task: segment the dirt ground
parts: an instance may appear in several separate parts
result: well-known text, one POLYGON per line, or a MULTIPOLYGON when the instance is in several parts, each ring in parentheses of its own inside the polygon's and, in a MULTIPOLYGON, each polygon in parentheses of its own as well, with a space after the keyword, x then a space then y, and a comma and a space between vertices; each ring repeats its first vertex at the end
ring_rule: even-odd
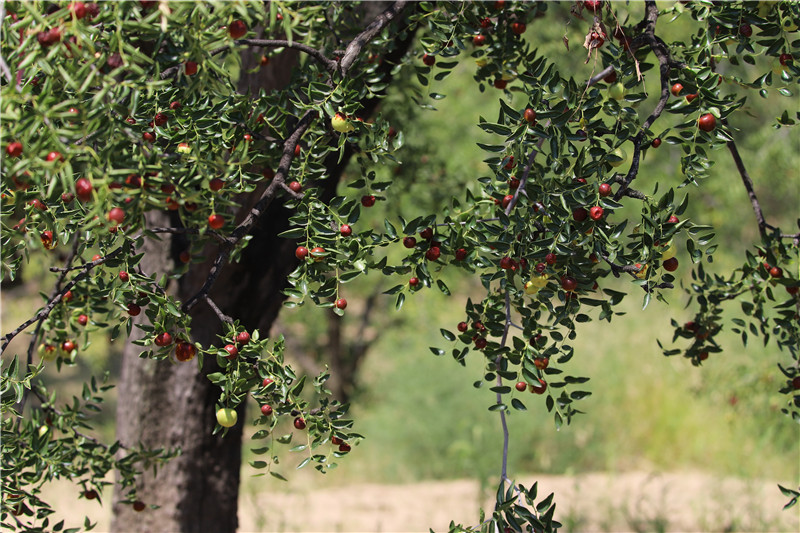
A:
MULTIPOLYGON (((616 475, 603 473, 568 476, 538 476, 519 480, 527 486, 538 478, 540 498, 555 491, 557 504, 556 517, 564 526, 563 531, 595 532, 656 531, 695 532, 737 531, 752 532, 777 531, 800 532, 800 505, 786 511, 781 510, 787 499, 779 491, 775 482, 722 479, 699 473, 651 473, 635 472, 616 475)), ((402 485, 361 484, 319 489, 310 484, 299 486, 290 484, 284 492, 258 492, 250 479, 240 497, 240 532, 406 532, 447 531, 451 519, 466 525, 477 525, 478 507, 489 505, 494 488, 489 488, 482 502, 478 481, 467 480, 417 483, 402 485)), ((86 513, 99 520, 96 531, 109 531, 110 507, 108 499, 99 514, 96 503, 74 498, 75 490, 62 485, 47 490, 53 495, 60 516, 67 518, 67 525, 80 525, 86 513)))

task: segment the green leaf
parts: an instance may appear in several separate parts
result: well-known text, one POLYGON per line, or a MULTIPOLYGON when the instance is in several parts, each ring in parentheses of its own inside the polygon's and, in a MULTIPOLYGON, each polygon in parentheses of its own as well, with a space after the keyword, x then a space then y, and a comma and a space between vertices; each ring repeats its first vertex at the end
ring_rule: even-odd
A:
POLYGON ((503 125, 484 122, 478 124, 479 127, 485 131, 499 135, 503 136, 507 136, 511 134, 512 130, 508 127, 503 125))
POLYGON ((396 310, 400 310, 402 307, 405 300, 405 294, 401 291, 397 296, 396 303, 395 301, 395 306, 396 310))
POLYGON ((457 338, 456 337, 453 333, 445 329, 440 329, 440 330, 441 335, 447 340, 449 341, 453 341, 457 338))
POLYGON ((384 221, 384 226, 386 230, 386 234, 388 238, 393 240, 397 238, 397 232, 393 225, 386 219, 384 221))
POLYGON ((449 289, 445 283, 441 280, 437 280, 436 282, 437 286, 442 293, 448 296, 452 295, 451 294, 449 289))

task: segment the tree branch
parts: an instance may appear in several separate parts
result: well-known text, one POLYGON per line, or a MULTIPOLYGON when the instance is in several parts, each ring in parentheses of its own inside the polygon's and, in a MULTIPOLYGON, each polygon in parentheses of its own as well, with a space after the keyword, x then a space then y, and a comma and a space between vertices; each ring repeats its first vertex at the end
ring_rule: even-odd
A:
MULTIPOLYGON (((84 279, 95 266, 104 262, 109 258, 114 256, 121 252, 124 247, 120 247, 102 258, 92 262, 86 263, 81 267, 81 272, 77 275, 65 286, 61 289, 57 291, 55 295, 51 297, 46 306, 39 311, 35 316, 26 321, 14 330, 0 339, 3 343, 0 353, 4 352, 11 340, 20 333, 36 321, 45 319, 62 299, 64 295, 80 281, 84 279)), ((60 278, 56 285, 57 288, 63 278, 71 269, 64 269, 60 278)))
POLYGON ((339 63, 339 68, 342 76, 344 77, 356 60, 358 55, 363 47, 371 40, 399 14, 404 10, 408 3, 407 0, 398 0, 389 8, 382 13, 347 45, 344 55, 339 63))
POLYGON ((666 44, 654 35, 655 27, 658 16, 658 9, 654 0, 647 0, 646 5, 646 14, 643 21, 644 29, 643 34, 637 37, 636 41, 649 45, 659 62, 661 93, 658 101, 652 112, 645 121, 637 134, 633 139, 634 149, 631 166, 621 186, 614 196, 614 200, 618 201, 625 195, 630 184, 638 174, 642 142, 646 133, 665 108, 669 97, 669 71, 673 63, 666 44))
MULTIPOLYGON (((745 167, 734 140, 730 139, 726 144, 732 156, 745 188, 747 191, 756 219, 761 237, 765 238, 767 233, 767 229, 776 229, 766 222, 754 189, 753 183, 745 167)), ((721 121, 724 126, 728 127, 728 122, 724 117, 721 121)))
MULTIPOLYGON (((317 115, 317 111, 309 110, 303 116, 292 133, 284 142, 283 153, 273 180, 242 222, 234 229, 231 235, 222 246, 202 287, 181 306, 182 311, 187 312, 195 306, 201 298, 205 298, 221 272, 233 248, 254 226, 269 206, 276 195, 278 188, 283 188, 294 156, 294 151, 300 139, 317 115)), ((355 61, 358 54, 369 41, 373 38, 407 6, 407 0, 399 0, 380 15, 363 31, 348 44, 345 54, 340 63, 339 67, 343 76, 355 61)), ((277 43, 278 41, 262 41, 277 43)))
POLYGON ((229 324, 233 324, 233 319, 229 316, 222 312, 212 299, 206 293, 203 297, 206 302, 209 306, 214 311, 217 316, 221 321, 229 324))
POLYGON ((182 305, 182 311, 187 312, 195 306, 199 300, 207 295, 218 277, 231 252, 232 248, 248 233, 260 218, 276 195, 278 188, 282 188, 294 157, 295 148, 298 144, 300 139, 316 116, 316 111, 309 110, 303 116, 290 136, 286 139, 281 159, 275 175, 267 188, 242 222, 232 232, 231 236, 222 246, 216 258, 202 287, 182 305))
MULTIPOLYGON (((641 200, 645 200, 647 197, 644 193, 635 189, 621 187, 620 190, 622 192, 622 196, 625 196, 641 200)), ((625 182, 625 178, 618 174, 614 174, 613 180, 615 183, 624 184, 625 182)))
MULTIPOLYGON (((501 480, 507 480, 508 449, 510 437, 506 418, 505 411, 501 409, 500 413, 503 436, 503 445, 501 475, 501 480)), ((505 314, 506 314, 503 334, 501 340, 501 348, 506 345, 509 330, 511 322, 510 297, 509 291, 505 291, 505 314)), ((499 370, 500 364, 502 360, 501 354, 496 357, 495 362, 496 370, 499 370)), ((499 391, 496 395, 496 402, 498 405, 502 404, 502 396, 499 391)), ((502 386, 502 378, 498 371, 497 380, 498 387, 502 386)))
MULTIPOLYGON (((336 62, 326 57, 321 51, 304 44, 294 41, 267 39, 239 39, 234 42, 238 45, 247 45, 256 47, 273 48, 285 48, 294 49, 305 53, 312 57, 322 64, 329 72, 334 72, 337 66, 336 62)), ((210 55, 214 56, 232 48, 229 44, 210 51, 210 55)))

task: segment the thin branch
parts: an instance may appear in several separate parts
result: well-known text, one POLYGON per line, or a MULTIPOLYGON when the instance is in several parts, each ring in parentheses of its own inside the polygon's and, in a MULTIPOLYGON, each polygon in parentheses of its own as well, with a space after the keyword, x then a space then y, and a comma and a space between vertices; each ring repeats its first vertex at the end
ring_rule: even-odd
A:
MULTIPOLYGON (((188 228, 166 227, 156 227, 146 230, 155 233, 181 234, 198 234, 200 233, 199 229, 195 228, 188 228)), ((210 231, 207 233, 211 233, 210 231)))
POLYGON ((221 321, 229 324, 233 324, 233 319, 229 316, 222 312, 218 306, 215 303, 208 295, 204 295, 203 297, 206 302, 211 308, 215 313, 221 321))
MULTIPOLYGON (((757 222, 760 235, 764 239, 767 234, 767 229, 776 229, 766 222, 754 189, 753 183, 746 169, 734 140, 732 139, 726 143, 726 144, 732 156, 745 188, 747 191, 757 222)), ((723 118, 721 122, 724 126, 728 127, 728 121, 723 118)))
POLYGON ((3 77, 7 79, 9 83, 13 81, 13 77, 8 66, 7 65, 4 58, 0 55, 0 72, 3 77))
MULTIPOLYGON (((96 438, 78 431, 75 427, 77 424, 69 425, 69 429, 76 435, 98 446, 107 450, 110 447, 96 438)), ((54 414, 57 418, 62 419, 64 418, 64 414, 53 406, 43 406, 42 410, 54 414)), ((34 394, 42 404, 46 405, 50 402, 49 398, 42 396, 39 390, 35 387, 31 387, 34 394)), ((130 448, 117 441, 118 447, 127 451, 132 451, 130 448)))
POLYGON ((71 271, 80 270, 88 266, 93 267, 101 264, 106 262, 108 256, 104 256, 99 259, 80 264, 76 266, 70 267, 50 267, 48 271, 55 272, 59 272, 66 273, 71 271))
POLYGON ((281 188, 290 196, 297 200, 301 200, 304 196, 303 194, 293 191, 285 182, 281 183, 281 188))
MULTIPOLYGON (((199 234, 200 230, 196 228, 184 228, 162 227, 159 227, 146 230, 153 233, 182 234, 199 234)), ((215 231, 211 230, 207 230, 205 233, 221 243, 228 243, 229 239, 215 231)))
MULTIPOLYGON (((439 223, 433 225, 436 227, 440 227, 449 226, 453 224, 466 225, 468 222, 459 222, 439 223)), ((495 222, 501 220, 498 218, 488 218, 486 219, 478 219, 475 221, 476 223, 495 222)), ((401 236, 398 240, 402 240, 401 236)))
POLYGON ((634 275, 642 269, 633 265, 620 265, 611 261, 607 255, 601 253, 600 256, 609 266, 613 275, 618 278, 621 272, 626 272, 634 275))
MULTIPOLYGON (((334 72, 336 68, 336 62, 326 57, 321 51, 304 44, 294 41, 267 39, 239 39, 234 42, 238 45, 247 45, 256 47, 271 48, 285 48, 294 49, 305 53, 312 57, 322 64, 329 72, 334 72)), ((229 44, 210 51, 210 55, 214 56, 232 48, 229 44)))
POLYGON ((659 62, 661 93, 655 108, 642 125, 639 131, 633 140, 634 150, 631 166, 621 186, 613 197, 616 202, 625 195, 630 184, 638 174, 642 143, 646 133, 665 108, 669 97, 669 72, 673 64, 668 48, 665 43, 654 35, 656 21, 658 17, 658 9, 654 0, 647 0, 646 5, 646 14, 643 22, 644 30, 643 34, 637 37, 634 42, 648 45, 656 56, 659 62))
MULTIPOLYGON (((505 214, 509 215, 511 211, 517 203, 519 195, 525 191, 527 182, 535 157, 539 152, 544 142, 544 136, 538 140, 538 141, 535 147, 531 151, 521 177, 519 185, 515 191, 512 199, 509 203, 505 210, 505 214)), ((544 127, 546 128, 550 125, 551 121, 549 119, 544 127)))
MULTIPOLYGON (((41 329, 43 325, 46 315, 38 319, 35 329, 28 346, 26 361, 28 370, 32 365, 34 350, 39 338, 41 329)), ((77 254, 78 246, 80 241, 78 232, 74 237, 70 253, 65 262, 66 265, 70 265, 74 260, 77 254)), ((66 276, 68 271, 64 271, 59 276, 50 295, 51 301, 60 292, 60 288, 66 276)), ((22 415, 30 390, 29 388, 24 388, 22 399, 15 405, 15 409, 22 415)), ((2 350, 8 345, 7 341, 2 350)))
POLYGON ((648 292, 652 292, 652 289, 670 289, 674 288, 674 284, 667 282, 661 282, 663 283, 649 285, 646 287, 642 287, 648 292))
POLYGON ((276 189, 283 186, 289 171, 294 154, 295 149, 298 144, 300 139, 310 125, 312 121, 317 115, 315 111, 307 111, 303 117, 301 118, 294 131, 286 140, 282 156, 280 160, 278 168, 272 181, 248 215, 233 231, 232 236, 237 243, 252 228, 269 205, 276 194, 276 189))
POLYGON ((205 297, 208 293, 221 272, 221 270, 230 254, 230 248, 224 247, 218 254, 202 287, 181 306, 182 312, 187 312, 193 308, 198 303, 200 299, 205 297))
MULTIPOLYGON (((95 261, 83 264, 79 273, 68 283, 53 296, 52 295, 46 306, 39 311, 36 315, 26 321, 14 330, 0 339, 3 343, 0 353, 4 352, 11 340, 28 327, 35 322, 46 319, 55 307, 62 299, 65 294, 79 282, 83 280, 96 265, 104 262, 109 258, 117 255, 125 248, 125 244, 119 248, 111 252, 104 257, 95 261)), ((66 269, 62 273, 60 278, 56 285, 57 286, 62 282, 64 277, 70 270, 66 269)))
POLYGON ((589 79, 587 82, 587 88, 592 86, 597 83, 601 81, 607 76, 614 72, 615 70, 613 66, 608 66, 597 74, 589 79))
MULTIPOLYGON (((501 409, 500 414, 503 436, 503 444, 501 478, 504 482, 507 478, 508 450, 510 437, 506 418, 505 411, 501 409)), ((505 312, 506 316, 503 334, 501 340, 501 348, 506 345, 509 330, 511 322, 510 295, 509 291, 505 291, 505 312)), ((502 377, 500 376, 499 369, 502 358, 501 353, 495 360, 496 370, 498 370, 497 381, 498 388, 502 386, 502 377)), ((502 404, 502 396, 499 391, 496 395, 498 405, 502 404)))
POLYGON ((283 152, 278 168, 272 181, 244 220, 234 229, 230 237, 221 248, 202 287, 182 305, 182 310, 186 312, 193 308, 199 300, 207 295, 218 277, 233 248, 252 228, 271 203, 277 192, 278 188, 282 187, 288 174, 294 154, 295 148, 303 134, 316 116, 316 111, 307 111, 297 125, 294 131, 285 141, 283 152))
MULTIPOLYGON (((623 187, 619 189, 622 191, 622 196, 625 196, 641 200, 646 200, 647 196, 643 193, 635 189, 629 187, 627 188, 623 187)), ((623 184, 625 183, 625 178, 619 174, 615 174, 612 180, 616 183, 623 184)))
POLYGON ((347 73, 356 60, 363 47, 379 33, 385 27, 404 10, 408 4, 407 0, 398 0, 389 8, 382 13, 349 43, 342 58, 339 63, 339 68, 342 76, 346 76, 347 73))
MULTIPOLYGON (((642 270, 642 266, 638 267, 635 265, 619 265, 609 260, 608 255, 600 254, 601 258, 609 265, 612 273, 615 277, 619 277, 622 272, 630 274, 634 278, 638 277, 635 275, 642 270)), ((674 284, 667 282, 663 282, 658 284, 649 284, 642 285, 643 290, 650 293, 655 289, 670 289, 674 288, 674 284)))

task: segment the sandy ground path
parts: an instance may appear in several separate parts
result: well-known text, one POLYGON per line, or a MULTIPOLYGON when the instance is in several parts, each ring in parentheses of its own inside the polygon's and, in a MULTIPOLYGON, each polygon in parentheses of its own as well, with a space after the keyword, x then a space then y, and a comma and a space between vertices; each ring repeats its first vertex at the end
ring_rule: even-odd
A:
MULTIPOLYGON (((603 473, 574 476, 539 476, 539 499, 555 491, 557 506, 556 516, 564 526, 563 531, 674 531, 679 532, 712 531, 800 531, 800 509, 781 510, 786 501, 774 482, 721 479, 698 473, 651 474, 636 472, 617 475, 603 473)), ((317 490, 290 490, 281 494, 266 492, 243 498, 240 516, 241 531, 378 532, 446 531, 451 520, 468 525, 477 525, 480 504, 486 508, 493 499, 493 487, 482 502, 477 481, 462 480, 447 482, 429 482, 404 485, 372 485, 364 484, 317 490)), ((536 480, 532 477, 521 480, 527 487, 536 480)))
MULTIPOLYGON (((764 531, 800 532, 800 504, 787 511, 781 511, 787 500, 778 490, 776 482, 720 478, 696 472, 662 473, 631 472, 618 475, 603 473, 563 476, 542 475, 520 479, 527 486, 539 479, 539 500, 551 492, 556 492, 556 516, 564 526, 562 531, 596 532, 659 531, 689 532, 764 531)), ((358 484, 316 489, 312 483, 290 483, 284 491, 259 491, 257 481, 246 479, 240 498, 240 532, 408 532, 447 531, 451 519, 466 525, 477 525, 479 506, 489 507, 495 487, 490 487, 482 495, 478 481, 469 480, 426 482, 400 485, 358 484)), ((83 516, 88 514, 99 522, 94 531, 108 532, 110 521, 110 493, 105 495, 104 507, 98 508, 97 502, 78 499, 75 488, 68 483, 58 483, 48 488, 45 494, 55 506, 58 516, 67 519, 67 527, 83 525, 83 516)))

